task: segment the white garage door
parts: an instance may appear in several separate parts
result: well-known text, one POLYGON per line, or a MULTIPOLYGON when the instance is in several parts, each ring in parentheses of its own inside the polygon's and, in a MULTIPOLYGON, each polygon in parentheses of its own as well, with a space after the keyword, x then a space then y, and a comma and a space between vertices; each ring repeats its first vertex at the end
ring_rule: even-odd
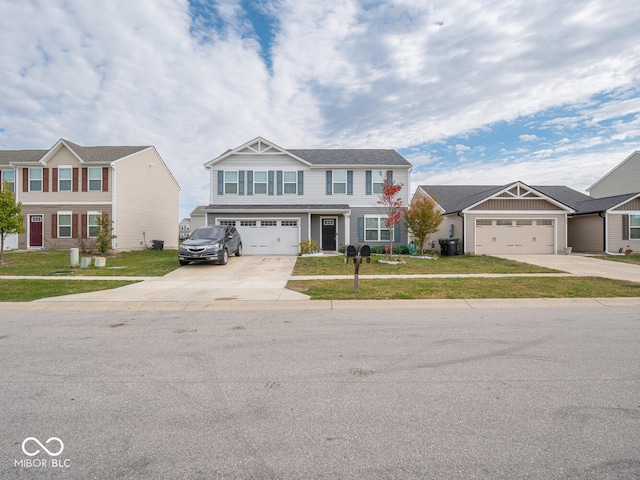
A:
POLYGON ((262 219, 260 220, 218 220, 218 224, 235 225, 241 236, 242 240, 244 254, 272 254, 297 255, 299 252, 299 244, 300 240, 299 229, 300 220, 294 219, 262 219))
POLYGON ((532 253, 537 254, 555 254, 555 236, 554 219, 476 219, 476 254, 532 253))

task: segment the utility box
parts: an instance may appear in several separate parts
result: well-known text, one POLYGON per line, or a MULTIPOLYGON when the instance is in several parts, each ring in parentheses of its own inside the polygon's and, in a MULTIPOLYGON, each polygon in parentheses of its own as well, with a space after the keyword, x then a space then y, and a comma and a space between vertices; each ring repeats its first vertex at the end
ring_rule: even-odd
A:
POLYGON ((152 246, 153 250, 163 250, 164 242, 163 240, 153 240, 152 242, 152 246))

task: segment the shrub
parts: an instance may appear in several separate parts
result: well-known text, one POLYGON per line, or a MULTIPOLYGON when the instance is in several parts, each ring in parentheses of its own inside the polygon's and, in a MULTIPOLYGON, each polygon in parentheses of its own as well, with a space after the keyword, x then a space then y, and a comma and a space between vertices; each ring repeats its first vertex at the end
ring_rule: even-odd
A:
POLYGON ((318 252, 318 246, 316 241, 312 239, 311 240, 305 241, 299 243, 300 249, 300 253, 301 255, 308 254, 312 254, 318 252))

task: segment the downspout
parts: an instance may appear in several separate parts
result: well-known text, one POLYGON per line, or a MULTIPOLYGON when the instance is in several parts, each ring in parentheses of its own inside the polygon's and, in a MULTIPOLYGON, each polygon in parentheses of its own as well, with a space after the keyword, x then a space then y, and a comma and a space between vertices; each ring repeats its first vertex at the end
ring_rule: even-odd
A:
POLYGON ((116 172, 115 165, 111 162, 112 179, 111 183, 112 193, 111 206, 112 204, 112 217, 113 233, 113 237, 111 240, 111 245, 113 249, 117 251, 117 227, 116 204, 116 172))
POLYGON ((465 254, 466 252, 465 235, 466 237, 466 217, 465 215, 461 215, 461 212, 458 212, 457 215, 462 218, 462 239, 461 237, 462 245, 462 253, 465 254))
POLYGON ((606 212, 601 212, 598 214, 602 217, 603 221, 603 238, 604 252, 608 254, 608 244, 607 223, 607 216, 606 212))

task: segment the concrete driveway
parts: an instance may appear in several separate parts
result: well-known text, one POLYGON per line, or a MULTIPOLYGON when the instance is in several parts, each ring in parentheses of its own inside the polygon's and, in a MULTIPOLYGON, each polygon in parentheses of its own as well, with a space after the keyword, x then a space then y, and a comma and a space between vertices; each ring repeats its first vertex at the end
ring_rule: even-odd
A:
POLYGON ((245 256, 239 257, 231 256, 227 265, 194 264, 182 267, 162 277, 152 278, 139 283, 116 289, 44 299, 48 301, 69 302, 182 302, 188 301, 207 302, 241 300, 308 300, 308 296, 291 291, 285 288, 296 261, 296 256, 245 256))
POLYGON ((591 276, 635 282, 640 282, 640 265, 636 265, 619 262, 604 260, 581 255, 546 255, 524 254, 514 254, 512 255, 496 255, 494 256, 524 263, 532 264, 565 272, 578 276, 591 276))

